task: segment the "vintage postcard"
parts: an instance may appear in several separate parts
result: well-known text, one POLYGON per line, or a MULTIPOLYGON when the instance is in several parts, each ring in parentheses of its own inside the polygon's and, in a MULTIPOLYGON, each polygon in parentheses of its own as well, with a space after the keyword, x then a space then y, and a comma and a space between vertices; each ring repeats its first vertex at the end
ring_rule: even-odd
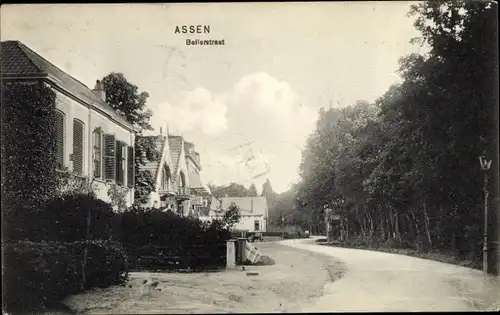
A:
POLYGON ((439 1, 373 1, 127 4, 5 4, 0 7, 2 190, 3 313, 122 314, 309 312, 464 311, 499 310, 499 278, 498 5, 496 1, 443 0, 439 1))

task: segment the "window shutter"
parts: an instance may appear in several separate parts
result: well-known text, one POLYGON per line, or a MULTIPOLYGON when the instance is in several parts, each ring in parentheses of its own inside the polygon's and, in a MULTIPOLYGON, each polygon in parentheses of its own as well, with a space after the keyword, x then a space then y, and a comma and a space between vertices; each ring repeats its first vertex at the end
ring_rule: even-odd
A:
POLYGON ((135 162, 134 147, 128 147, 128 155, 127 159, 128 163, 127 172, 127 183, 129 188, 133 188, 134 187, 135 177, 135 162))
POLYGON ((127 146, 124 142, 118 141, 116 143, 116 180, 118 184, 123 185, 125 184, 125 158, 127 154, 127 146))
POLYGON ((83 149, 84 142, 83 144, 84 139, 83 136, 84 130, 84 126, 82 122, 74 118, 73 125, 73 170, 76 174, 83 175, 83 154, 84 148, 83 149))
POLYGON ((59 169, 63 169, 64 165, 64 141, 65 137, 64 126, 64 121, 65 117, 63 113, 59 111, 56 111, 55 117, 56 137, 56 167, 59 169))
POLYGON ((116 165, 115 163, 116 171, 116 180, 117 184, 122 184, 122 170, 121 166, 122 162, 122 143, 119 141, 117 141, 116 144, 116 165))
POLYGON ((104 178, 107 180, 114 180, 116 177, 116 168, 115 164, 116 156, 116 146, 115 135, 109 134, 105 134, 104 137, 104 178))
POLYGON ((125 183, 126 165, 127 149, 128 148, 127 144, 123 142, 122 144, 121 151, 121 163, 120 167, 121 173, 121 182, 125 187, 125 183))
POLYGON ((102 168, 102 132, 98 130, 97 130, 95 131, 94 132, 94 142, 93 146, 94 150, 93 158, 94 170, 94 177, 97 178, 101 178, 102 168))

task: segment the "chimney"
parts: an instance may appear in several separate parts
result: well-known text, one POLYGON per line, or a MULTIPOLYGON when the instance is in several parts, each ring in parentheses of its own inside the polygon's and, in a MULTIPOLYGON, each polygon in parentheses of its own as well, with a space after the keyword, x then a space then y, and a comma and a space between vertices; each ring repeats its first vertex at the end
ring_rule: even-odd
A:
POLYGON ((92 90, 96 95, 98 97, 104 102, 106 102, 106 97, 103 85, 101 81, 100 80, 96 80, 96 84, 93 90, 92 90))

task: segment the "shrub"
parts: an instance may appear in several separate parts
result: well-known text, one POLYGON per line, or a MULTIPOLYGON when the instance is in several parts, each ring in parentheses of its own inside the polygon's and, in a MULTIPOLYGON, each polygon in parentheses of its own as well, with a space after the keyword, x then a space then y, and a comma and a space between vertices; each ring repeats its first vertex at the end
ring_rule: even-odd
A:
POLYGON ((107 242, 88 242, 88 262, 86 266, 86 284, 82 280, 82 264, 85 242, 64 243, 58 242, 36 242, 23 241, 14 243, 8 243, 3 246, 4 256, 4 267, 1 272, 4 284, 3 291, 3 307, 7 310, 17 310, 35 308, 63 299, 67 295, 76 293, 95 286, 104 287, 114 284, 120 284, 127 280, 127 268, 125 255, 119 244, 107 242))
POLYGON ((24 211, 11 212, 7 214, 8 218, 5 224, 9 225, 9 233, 4 235, 6 240, 11 241, 21 240, 40 241, 60 241, 64 242, 81 241, 86 240, 87 226, 87 222, 90 213, 90 220, 89 225, 90 229, 88 239, 111 239, 113 235, 118 231, 113 231, 113 222, 117 222, 111 205, 97 198, 93 194, 85 194, 68 195, 54 198, 46 203, 41 210, 34 207, 24 209, 24 211))
POLYGON ((238 206, 233 202, 225 212, 221 220, 221 221, 225 227, 229 229, 233 227, 234 225, 240 221, 241 217, 241 212, 238 206))
MULTIPOLYGON (((85 288, 99 287, 104 288, 116 284, 124 284, 128 278, 128 258, 125 251, 120 243, 112 241, 91 241, 86 243, 89 244, 86 268, 86 279, 85 288)), ((85 246, 85 242, 79 242, 77 246, 81 247, 85 246)))
POLYGON ((115 215, 110 204, 103 201, 90 194, 77 194, 56 198, 50 201, 43 210, 38 215, 38 222, 40 234, 39 240, 49 240, 70 242, 75 241, 82 241, 88 239, 93 240, 101 239, 106 240, 111 239, 112 233, 112 220, 115 215), (90 227, 89 234, 87 239, 87 224, 90 227), (90 218, 90 222, 86 221, 90 218))
POLYGON ((283 238, 286 239, 294 239, 309 238, 309 235, 304 233, 298 232, 291 232, 293 233, 288 232, 284 232, 283 234, 283 238))
POLYGON ((180 261, 178 268, 195 267, 224 264, 225 256, 225 243, 231 236, 230 232, 225 227, 223 222, 216 220, 208 224, 197 219, 180 217, 174 214, 154 209, 147 209, 131 208, 130 210, 116 215, 120 217, 120 239, 124 245, 130 258, 132 267, 144 269, 153 268, 173 268, 176 261, 180 261))
POLYGON ((283 234, 283 232, 263 232, 263 236, 276 237, 281 237, 283 234))
POLYGON ((197 219, 180 217, 176 215, 156 209, 143 209, 133 208, 128 211, 118 214, 121 219, 120 226, 121 235, 120 240, 125 244, 131 244, 141 246, 151 244, 161 246, 212 244, 224 242, 230 238, 230 232, 224 228, 223 223, 216 220, 208 225, 197 219))

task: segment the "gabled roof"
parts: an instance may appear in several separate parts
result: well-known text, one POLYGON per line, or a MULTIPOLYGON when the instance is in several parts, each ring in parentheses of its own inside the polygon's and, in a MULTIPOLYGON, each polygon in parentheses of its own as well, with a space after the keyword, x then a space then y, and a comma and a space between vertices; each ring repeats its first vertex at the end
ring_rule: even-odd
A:
POLYGON ((42 77, 47 79, 89 105, 94 105, 112 117, 112 118, 128 128, 133 129, 133 126, 120 115, 108 104, 102 100, 89 88, 84 84, 63 71, 19 41, 2 41, 0 48, 1 73, 2 79, 10 78, 21 79, 25 78, 29 79, 34 77, 38 78, 42 77))
POLYGON ((166 142, 165 139, 167 138, 164 136, 158 135, 160 136, 144 136, 144 138, 153 138, 154 140, 156 150, 159 155, 158 154, 158 159, 155 161, 149 161, 145 164, 147 165, 140 166, 141 169, 150 171, 153 175, 153 179, 154 177, 156 179, 160 170, 160 165, 166 142))
POLYGON ((202 182, 204 181, 201 180, 201 176, 199 173, 195 172, 189 172, 188 176, 189 178, 190 188, 204 195, 211 195, 211 192, 208 186, 202 182))
POLYGON ((170 153, 172 165, 172 178, 175 183, 177 179, 177 175, 179 171, 179 165, 180 163, 183 145, 183 139, 181 136, 177 136, 169 135, 168 137, 168 141, 170 149, 170 153))
POLYGON ((227 197, 221 198, 221 203, 222 209, 227 210, 233 202, 239 207, 242 215, 262 215, 267 216, 268 211, 267 206, 267 201, 265 197, 260 196, 258 197, 227 197))

